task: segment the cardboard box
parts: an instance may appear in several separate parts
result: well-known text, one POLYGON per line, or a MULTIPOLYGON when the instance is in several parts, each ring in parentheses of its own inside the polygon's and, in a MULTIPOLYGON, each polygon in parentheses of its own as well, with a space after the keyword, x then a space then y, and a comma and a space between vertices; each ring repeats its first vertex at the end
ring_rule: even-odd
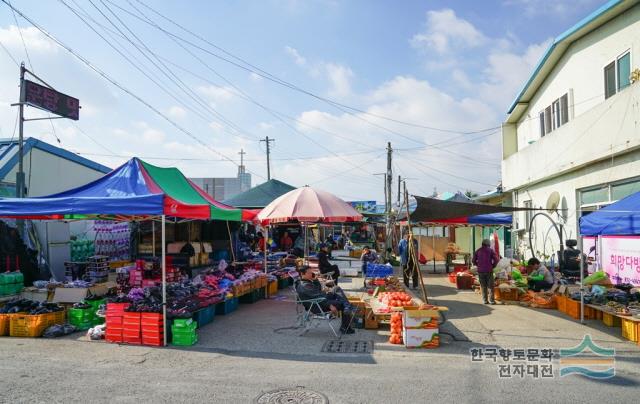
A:
POLYGON ((39 302, 43 302, 49 300, 49 291, 46 289, 38 289, 34 287, 29 287, 24 289, 21 293, 21 298, 27 299, 39 302))
POLYGON ((406 329, 406 327, 403 331, 403 339, 404 343, 407 348, 419 348, 436 347, 439 343, 439 329, 406 329))
POLYGON ((113 282, 104 282, 106 283, 97 284, 89 288, 67 288, 59 287, 55 289, 54 295, 52 301, 58 303, 76 303, 82 301, 89 295, 100 296, 106 295, 111 288, 117 287, 117 284, 113 282))
POLYGON ((405 329, 438 329, 438 321, 440 317, 439 312, 435 310, 405 310, 404 313, 403 324, 405 329))
POLYGON ((379 325, 376 317, 372 309, 368 307, 365 310, 364 323, 365 329, 378 329, 379 325))

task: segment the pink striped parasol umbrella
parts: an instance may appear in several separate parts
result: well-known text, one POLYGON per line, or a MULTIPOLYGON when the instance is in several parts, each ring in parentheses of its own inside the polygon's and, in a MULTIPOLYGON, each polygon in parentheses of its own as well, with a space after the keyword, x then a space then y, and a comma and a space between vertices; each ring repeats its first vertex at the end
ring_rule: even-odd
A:
POLYGON ((316 190, 310 187, 306 186, 291 191, 277 198, 268 205, 257 215, 256 220, 264 225, 287 222, 296 220, 300 222, 312 223, 323 222, 331 222, 335 223, 361 221, 363 216, 349 204, 332 194, 324 191, 316 190))

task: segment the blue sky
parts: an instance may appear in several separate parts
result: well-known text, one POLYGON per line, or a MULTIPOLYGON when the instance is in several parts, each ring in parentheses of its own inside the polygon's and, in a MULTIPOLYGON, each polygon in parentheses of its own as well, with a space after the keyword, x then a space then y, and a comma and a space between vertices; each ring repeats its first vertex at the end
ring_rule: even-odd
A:
MULTIPOLYGON (((551 40, 600 5, 599 1, 504 0, 500 1, 381 1, 279 0, 234 2, 194 1, 83 0, 13 1, 15 7, 110 77, 162 113, 171 123, 105 80, 17 15, 20 32, 9 7, 0 3, 0 42, 15 59, 28 61, 23 44, 24 39, 34 71, 59 90, 78 97, 83 107, 78 124, 62 120, 27 123, 26 133, 113 167, 135 154, 157 165, 180 167, 189 176, 234 176, 239 148, 246 150, 246 165, 257 185, 266 175, 264 145, 257 140, 266 136, 276 138, 271 169, 274 177, 297 186, 309 184, 348 199, 383 199, 382 180, 372 174, 385 171, 384 147, 389 140, 395 149, 394 172, 408 178, 408 189, 415 194, 461 190, 487 191, 499 181, 500 139, 496 130, 465 134, 499 126, 510 103, 551 40), (298 92, 255 74, 257 68, 313 95, 298 92), (207 40, 207 44, 161 17, 170 18, 207 40), (70 11, 70 7, 83 17, 108 43, 70 11), (173 37, 142 21, 153 20, 173 37), (240 64, 244 69, 217 58, 212 53, 240 64), (321 97, 353 108, 335 107, 321 97), (179 42, 187 51, 173 41, 178 36, 192 43, 179 42), (121 51, 131 63, 109 45, 121 51)), ((8 105, 17 99, 18 69, 5 50, 0 48, 0 138, 13 136, 16 110, 8 105)))

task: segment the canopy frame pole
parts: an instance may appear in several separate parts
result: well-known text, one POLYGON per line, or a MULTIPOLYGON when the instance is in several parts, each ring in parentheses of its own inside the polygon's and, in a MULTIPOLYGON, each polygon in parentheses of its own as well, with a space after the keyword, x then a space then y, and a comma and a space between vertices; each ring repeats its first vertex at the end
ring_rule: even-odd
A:
POLYGON ((429 304, 429 302, 420 267, 419 260, 419 256, 416 255, 416 251, 413 243, 414 237, 412 229, 409 208, 409 202, 408 193, 405 185, 404 197, 405 195, 405 204, 407 215, 408 243, 407 249, 408 249, 407 265, 408 267, 410 262, 413 270, 409 273, 412 279, 414 272, 412 271, 417 271, 420 286, 424 300, 424 303, 429 304), (408 258, 412 257, 411 260, 408 258))
POLYGON ((303 253, 304 257, 304 263, 308 265, 309 248, 308 243, 308 228, 307 224, 304 222, 302 223, 304 230, 304 249, 303 253))
POLYGON ((583 239, 581 233, 578 237, 578 250, 580 255, 579 259, 580 281, 580 320, 581 324, 584 324, 584 288, 583 281, 584 283, 583 261, 583 257, 582 253, 583 245, 583 239))
POLYGON ((155 259, 156 255, 156 241, 155 224, 155 220, 152 219, 151 221, 152 227, 152 255, 155 259))
POLYGON ((432 226, 432 243, 433 263, 433 272, 435 275, 436 271, 436 263, 435 238, 435 226, 432 226))
POLYGON ((266 225, 265 228, 264 250, 264 273, 267 274, 268 270, 268 266, 267 253, 268 247, 267 247, 269 236, 269 225, 266 225))
MULTIPOLYGON (((161 243, 162 241, 161 250, 161 255, 162 263, 161 261, 162 271, 162 303, 163 317, 164 327, 168 326, 167 321, 167 313, 166 306, 167 302, 166 297, 166 233, 165 229, 166 221, 166 216, 163 214, 161 217, 161 243)), ((163 336, 164 340, 164 346, 167 346, 167 334, 166 329, 163 336)))
POLYGON ((229 240, 231 252, 232 260, 232 262, 236 262, 235 252, 234 249, 234 245, 231 234, 229 221, 226 221, 227 231, 228 229, 229 240))

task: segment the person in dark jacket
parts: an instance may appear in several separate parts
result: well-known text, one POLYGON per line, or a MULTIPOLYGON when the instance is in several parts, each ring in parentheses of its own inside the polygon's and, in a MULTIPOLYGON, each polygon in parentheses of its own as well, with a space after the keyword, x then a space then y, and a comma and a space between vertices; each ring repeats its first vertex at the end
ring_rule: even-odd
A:
POLYGON ((414 262, 414 256, 417 255, 418 247, 418 243, 416 239, 412 237, 414 253, 415 254, 410 254, 409 235, 405 234, 399 243, 398 247, 403 273, 403 280, 407 290, 409 287, 409 279, 411 275, 413 289, 417 289, 419 282, 420 268, 418 263, 414 262))
POLYGON ((338 283, 338 277, 340 276, 340 272, 338 266, 330 263, 328 253, 328 247, 324 243, 321 247, 319 252, 317 256, 318 260, 319 270, 321 274, 330 274, 335 282, 336 286, 338 283))
POLYGON ((475 251, 472 262, 477 266, 478 276, 481 287, 482 295, 484 304, 489 304, 489 301, 492 305, 496 305, 494 294, 494 279, 493 270, 499 261, 499 258, 494 250, 490 246, 490 241, 487 239, 483 239, 481 248, 475 251), (487 289, 489 289, 489 296, 487 293, 487 289))
MULTIPOLYGON (((322 286, 318 279, 316 279, 315 274, 308 266, 302 266, 299 270, 301 278, 296 287, 296 290, 301 300, 308 300, 321 298, 326 299, 319 303, 323 311, 330 311, 335 315, 341 312, 341 326, 340 331, 345 334, 352 334, 356 332, 352 327, 352 310, 348 300, 340 288, 335 287, 333 291, 328 293, 324 291, 322 286)), ((305 304, 305 308, 309 309, 310 304, 305 304)))
POLYGON ((368 246, 364 246, 363 249, 361 257, 362 268, 363 276, 366 277, 366 272, 368 262, 369 263, 376 263, 378 260, 378 256, 375 250, 370 249, 368 246))

